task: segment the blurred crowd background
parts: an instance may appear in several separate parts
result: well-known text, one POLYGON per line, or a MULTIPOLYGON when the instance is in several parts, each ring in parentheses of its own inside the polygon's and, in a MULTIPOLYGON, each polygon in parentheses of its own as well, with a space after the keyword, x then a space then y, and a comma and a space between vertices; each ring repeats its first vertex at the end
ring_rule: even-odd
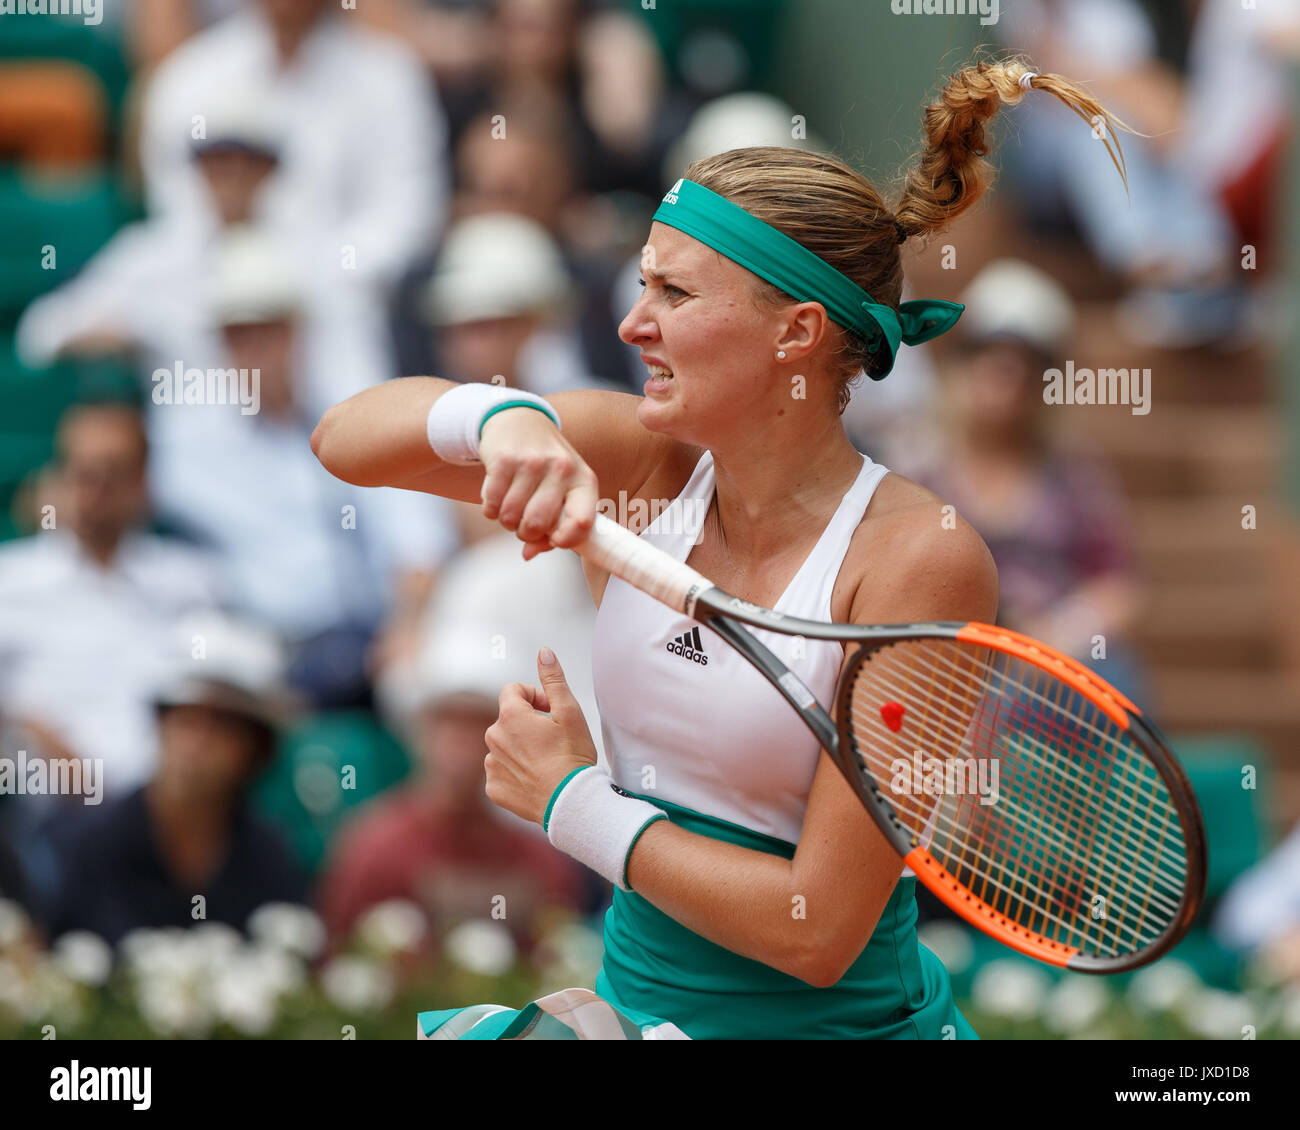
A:
POLYGON ((919 110, 936 81, 979 48, 1026 51, 1037 68, 1081 80, 1138 133, 1123 136, 1128 192, 1087 125, 1044 96, 1002 115, 998 190, 945 237, 905 249, 909 293, 966 302, 957 331, 903 356, 888 380, 858 388, 845 420, 861 451, 937 490, 982 532, 1000 566, 1002 622, 1068 650, 1151 709, 1187 765, 1210 831, 1209 901, 1173 956, 1127 979, 1060 978, 968 931, 922 893, 923 939, 947 961, 968 1016, 985 1036, 1300 1034, 1300 616, 1295 522, 1300 399, 1285 361, 1298 265, 1288 190, 1300 0, 1003 0, 996 25, 963 16, 903 16, 852 0, 359 0, 103 0, 98 16, 0 15, 0 933, 0 1035, 29 1033, 337 1035, 337 1022, 408 1037, 416 1011, 494 999, 509 1005, 595 976, 607 888, 482 795, 483 734, 505 683, 534 680, 537 647, 555 647, 599 737, 587 648, 593 615, 576 557, 554 552, 524 566, 515 540, 460 503, 336 482, 315 462, 307 439, 324 408, 376 382, 418 372, 532 389, 639 389, 645 374, 616 328, 638 293, 638 259, 657 200, 694 158, 750 144, 834 150, 889 190, 919 143, 919 110), (1045 404, 1042 373, 1066 365, 1151 370, 1147 407, 1045 404))

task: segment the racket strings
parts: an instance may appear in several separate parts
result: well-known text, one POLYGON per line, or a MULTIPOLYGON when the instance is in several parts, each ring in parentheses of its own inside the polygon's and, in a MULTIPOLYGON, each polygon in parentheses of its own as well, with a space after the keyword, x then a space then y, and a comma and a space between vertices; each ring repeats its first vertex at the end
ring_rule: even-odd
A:
MULTIPOLYGON (((946 733, 940 734, 931 726, 925 725, 929 718, 922 721, 922 728, 927 731, 927 738, 940 740, 935 742, 935 748, 941 747, 950 741, 954 747, 973 744, 968 734, 962 734, 951 726, 946 727, 946 733)), ((1118 863, 1124 865, 1129 865, 1140 861, 1136 853, 1122 844, 1117 850, 1121 858, 1118 863)), ((1175 867, 1183 867, 1185 863, 1181 852, 1168 854, 1168 862, 1175 867)), ((896 692, 898 688, 887 679, 881 678, 878 685, 888 694, 896 692)), ((1102 805, 1090 804, 1088 815, 1099 819, 1103 814, 1102 805)), ((1071 783, 1077 786, 1091 787, 1093 782, 1076 777, 1071 783)), ((1059 760, 1052 768, 1059 769, 1061 764, 1059 760)), ((1064 778, 1066 774, 1057 773, 1058 776, 1064 778)), ((1098 826, 1094 822, 1093 829, 1098 826)), ((1054 789, 1054 794, 1060 790, 1054 789)), ((1041 808, 1041 793, 1039 799, 1041 808)))
POLYGON ((922 841, 928 834, 930 853, 965 887, 1011 921, 1064 944, 1095 953, 1138 948, 1162 934, 1177 913, 1186 879, 1186 855, 1180 822, 1160 774, 1124 730, 1086 696, 1033 663, 961 641, 933 640, 901 642, 875 653, 858 668, 846 718, 852 743, 870 778, 902 827, 922 841), (996 802, 985 805, 945 772, 943 795, 891 787, 891 774, 925 746, 934 755, 964 762, 971 776, 981 760, 997 764, 996 802), (901 714, 896 727, 885 722, 880 709, 888 702, 901 714))
MULTIPOLYGON (((1150 795, 1163 801, 1167 796, 1156 770, 1139 754, 1130 760, 1130 766, 1135 765, 1143 769, 1147 780, 1155 784, 1159 789, 1159 793, 1152 791, 1150 795)), ((1065 740, 1067 736, 1058 718, 1054 727, 1049 731, 1048 736, 1065 740)), ((987 702, 995 693, 1001 692, 1005 688, 991 688, 980 691, 982 699, 987 702)), ((1076 774, 1069 784, 1090 786, 1094 784, 1094 779, 1081 780, 1076 774)), ((1087 722, 1087 726, 1095 733, 1105 738, 1105 734, 1092 722, 1087 722)), ((1079 748, 1078 752, 1084 757, 1092 757, 1093 751, 1088 748, 1079 748)), ((968 679, 969 671, 953 669, 952 673, 968 679)), ((974 744, 968 733, 962 737, 961 744, 974 744)), ((1072 715, 1067 711, 1061 711, 1062 714, 1080 721, 1087 721, 1080 716, 1072 715)), ((1094 805, 1093 815, 1098 816, 1102 814, 1102 806, 1094 805)), ((1051 679, 1037 668, 1033 668, 1034 674, 1051 679)), ((953 728, 948 727, 948 737, 953 737, 956 732, 953 728)), ((1085 709, 1096 709, 1092 702, 1086 702, 1085 709)), ((993 671, 994 676, 1005 678, 1004 673, 993 671)), ((1051 703, 1044 695, 1037 695, 1042 701, 1051 703)), ((1180 851, 1175 858, 1180 861, 1184 858, 1180 851)), ((1058 760, 1053 766, 1058 769, 1062 763, 1058 760)), ((977 730, 978 726, 973 724, 968 729, 977 730)), ((1142 799, 1136 793, 1132 799, 1142 799)), ((951 709, 950 705, 945 704, 946 709, 951 709)), ((1114 727, 1108 718, 1107 723, 1114 727)), ((946 713, 944 717, 952 717, 946 713)), ((987 674, 984 681, 988 682, 987 674)), ((1095 773, 1091 775, 1095 779, 1095 773)))
MULTIPOLYGON (((947 713, 943 714, 942 733, 932 724, 936 713, 932 709, 926 715, 922 723, 928 730, 930 736, 952 742, 954 747, 961 746, 970 746, 974 745, 969 728, 965 731, 960 730, 945 720, 952 716, 947 713)), ((878 679, 878 684, 883 690, 897 692, 902 689, 899 684, 890 682, 886 677, 878 679)), ((1089 781, 1076 775, 1070 783, 1088 785, 1089 781)), ((1095 814, 1100 814, 1100 809, 1094 805, 1095 814)), ((1067 774, 1061 774, 1063 779, 1067 774)))
MULTIPOLYGON (((1041 905, 1048 900, 1062 902, 1061 896, 1033 882, 1032 876, 1009 865, 1005 860, 1007 852, 994 853, 978 850, 978 839, 969 834, 974 818, 967 822, 945 813, 941 805, 927 823, 938 828, 945 826, 948 833, 944 845, 958 850, 950 852, 932 841, 931 852, 937 857, 954 856, 957 865, 948 868, 961 883, 973 888, 982 880, 986 889, 977 892, 992 908, 1003 911, 1012 899, 1024 899, 1028 893, 1039 896, 1041 905), (989 894, 988 887, 994 888, 996 894, 989 894), (1003 896, 1000 904, 997 895, 1003 896)), ((1066 842, 1041 820, 1035 820, 1030 809, 1008 802, 1005 807, 1016 818, 1003 825, 1019 832, 1044 832, 1059 845, 1066 842)), ((1168 886, 1173 898, 1153 891, 1155 904, 1170 916, 1177 910, 1179 885, 1170 882, 1168 886)), ((1117 933, 1127 934, 1135 941, 1142 937, 1137 927, 1120 921, 1115 929, 1117 933)), ((1082 888, 1083 869, 1075 868, 1070 881, 1077 891, 1082 888)), ((1046 911, 1043 917, 1069 929, 1068 923, 1046 911)), ((1041 934, 1046 930, 1029 923, 1024 924, 1041 934)), ((1134 863, 1146 863, 1134 856, 1134 863)))
MULTIPOLYGON (((1048 860, 1057 864, 1056 873, 1052 877, 1060 882, 1061 878, 1060 871, 1063 870, 1063 863, 1068 862, 1057 857, 1056 860, 1048 860)), ((1049 809, 1053 807, 1050 803, 1050 798, 1045 798, 1040 796, 1036 798, 1041 807, 1049 809)), ((1078 874, 1065 876, 1065 883, 1078 882, 1078 874)), ((1023 821, 1021 827, 1015 829, 1014 822, 1009 827, 1016 831, 1024 832, 1023 821)))

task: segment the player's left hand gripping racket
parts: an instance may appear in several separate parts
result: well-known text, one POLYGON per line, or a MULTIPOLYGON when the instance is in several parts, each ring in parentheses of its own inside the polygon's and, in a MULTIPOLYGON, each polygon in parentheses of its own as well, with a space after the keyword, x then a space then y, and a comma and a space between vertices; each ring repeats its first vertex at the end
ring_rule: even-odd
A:
POLYGON ((869 626, 817 622, 791 617, 733 597, 687 566, 600 514, 580 555, 712 630, 753 664, 791 704, 839 767, 887 838, 928 889, 967 921, 1008 946, 1045 962, 1083 972, 1106 973, 1132 969, 1164 954, 1184 935, 1203 898, 1206 873, 1205 835, 1199 808, 1181 766, 1134 703, 1076 661, 1028 637, 989 625, 957 622, 869 626), (833 719, 801 680, 741 623, 781 634, 857 645, 839 681, 833 719))

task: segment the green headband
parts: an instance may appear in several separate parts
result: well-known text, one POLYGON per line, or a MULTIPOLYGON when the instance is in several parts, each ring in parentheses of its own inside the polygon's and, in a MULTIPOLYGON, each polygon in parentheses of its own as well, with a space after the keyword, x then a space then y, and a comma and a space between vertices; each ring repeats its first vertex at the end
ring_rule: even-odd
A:
POLYGON ((892 369, 899 344, 917 345, 940 335, 953 327, 965 306, 942 300, 915 300, 903 303, 898 310, 875 302, 864 290, 808 249, 731 201, 694 182, 682 178, 667 192, 653 219, 693 237, 799 300, 821 302, 831 319, 864 337, 872 355, 884 344, 888 354, 888 365, 872 378, 880 379, 892 369))

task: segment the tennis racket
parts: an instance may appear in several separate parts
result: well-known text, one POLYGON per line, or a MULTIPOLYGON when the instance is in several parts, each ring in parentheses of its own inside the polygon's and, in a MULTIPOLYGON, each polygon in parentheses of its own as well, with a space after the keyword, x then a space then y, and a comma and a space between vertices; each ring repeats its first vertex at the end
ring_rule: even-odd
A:
POLYGON ((578 552, 586 559, 715 632, 760 671, 794 708, 839 768, 889 841, 927 888, 963 919, 1015 950, 1050 964, 1090 973, 1115 973, 1145 964, 1169 950, 1184 935, 1204 896, 1207 857, 1203 819, 1184 772, 1154 727, 1125 696, 1068 656, 1023 635, 986 624, 955 622, 867 626, 806 621, 740 599, 601 514, 578 552), (742 624, 782 634, 856 645, 839 680, 832 716, 797 676, 742 624))

